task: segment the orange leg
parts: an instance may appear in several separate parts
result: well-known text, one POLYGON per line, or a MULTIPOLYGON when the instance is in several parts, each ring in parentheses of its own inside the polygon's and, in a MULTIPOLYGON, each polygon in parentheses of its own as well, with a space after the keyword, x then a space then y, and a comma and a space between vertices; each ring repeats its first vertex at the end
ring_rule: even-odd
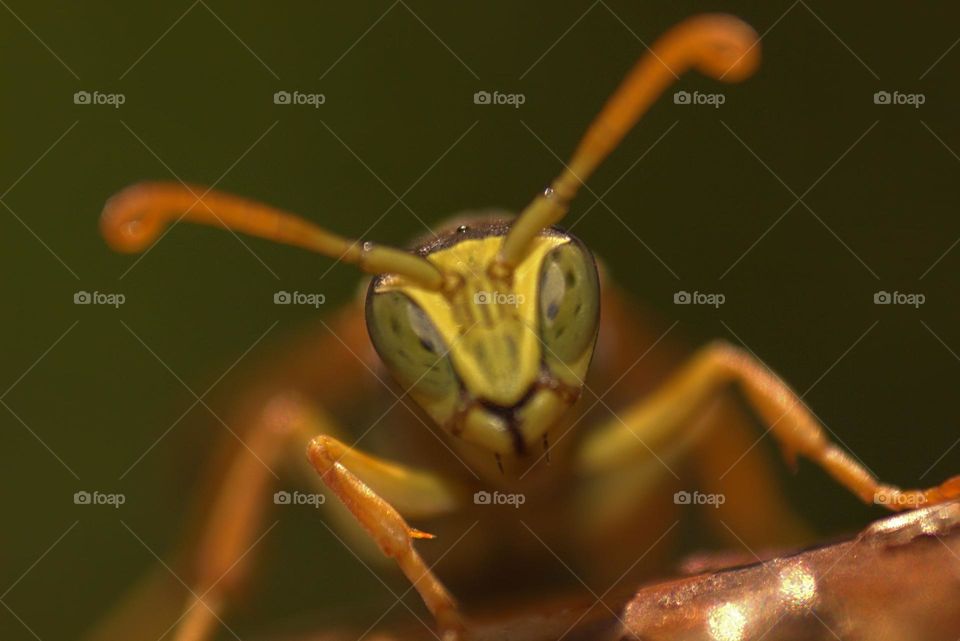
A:
POLYGON ((260 378, 244 388, 229 418, 247 446, 210 455, 204 501, 199 501, 200 527, 184 542, 171 565, 179 571, 186 565, 191 593, 184 608, 182 583, 164 566, 151 571, 84 638, 90 641, 122 641, 134 637, 158 637, 175 629, 178 640, 206 639, 214 632, 235 591, 241 587, 251 560, 256 556, 256 542, 264 533, 264 511, 271 505, 270 494, 276 475, 291 468, 290 461, 303 462, 303 448, 316 431, 301 431, 307 420, 297 415, 303 411, 297 397, 308 396, 327 406, 346 408, 360 395, 376 391, 369 383, 369 360, 373 358, 363 322, 363 306, 353 305, 325 321, 323 330, 303 334, 261 366, 260 378), (327 367, 318 370, 316 364, 322 358, 327 367))
POLYGON ((261 419, 246 439, 248 449, 242 449, 231 462, 214 502, 195 555, 196 577, 187 605, 174 637, 175 641, 201 641, 210 637, 230 596, 243 582, 254 545, 260 536, 264 510, 275 479, 273 469, 294 451, 290 446, 307 439, 295 431, 296 423, 289 418, 290 405, 285 399, 277 397, 264 411, 261 419))
POLYGON ((465 632, 463 622, 454 599, 413 547, 412 540, 433 537, 410 526, 395 508, 359 478, 352 469, 363 476, 391 478, 396 491, 405 485, 414 491, 416 487, 432 489, 423 496, 429 496, 434 503, 446 496, 440 503, 453 508, 455 497, 439 479, 428 474, 403 468, 356 451, 330 436, 320 435, 313 439, 308 448, 309 459, 327 487, 335 493, 379 546, 384 555, 395 560, 401 570, 413 585, 436 620, 443 641, 456 641, 464 638, 465 632))
POLYGON ((736 384, 779 443, 788 460, 800 454, 817 464, 842 485, 867 503, 876 503, 895 511, 943 502, 960 496, 960 475, 934 488, 905 490, 882 483, 848 454, 831 442, 818 422, 800 399, 786 384, 748 354, 725 343, 716 343, 701 350, 657 391, 628 410, 618 419, 594 433, 582 449, 579 465, 584 472, 599 471, 648 456, 647 444, 655 450, 657 445, 682 440, 681 428, 690 424, 700 410, 727 385, 736 384))

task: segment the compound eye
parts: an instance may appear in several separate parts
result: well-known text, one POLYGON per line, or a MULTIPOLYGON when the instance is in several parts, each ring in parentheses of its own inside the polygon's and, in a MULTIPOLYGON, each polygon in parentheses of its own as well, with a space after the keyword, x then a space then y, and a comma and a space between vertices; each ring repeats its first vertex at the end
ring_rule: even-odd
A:
POLYGON ((420 394, 438 398, 456 391, 458 384, 446 345, 426 313, 408 296, 399 292, 392 291, 373 294, 368 304, 367 319, 370 335, 376 350, 394 377, 405 390, 414 390, 420 394))
POLYGON ((578 361, 592 347, 597 332, 599 316, 599 283, 595 264, 592 255, 572 241, 554 249, 545 257, 541 272, 539 291, 540 332, 541 338, 546 346, 545 355, 548 361, 555 360, 568 364, 578 361))

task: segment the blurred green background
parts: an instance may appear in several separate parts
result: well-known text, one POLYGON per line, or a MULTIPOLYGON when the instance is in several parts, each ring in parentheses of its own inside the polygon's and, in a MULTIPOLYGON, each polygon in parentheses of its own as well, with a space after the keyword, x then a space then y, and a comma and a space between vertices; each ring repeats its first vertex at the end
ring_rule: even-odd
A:
MULTIPOLYGON (((486 206, 521 207, 556 174, 579 135, 644 46, 671 25, 694 12, 720 10, 738 14, 764 34, 762 68, 747 84, 729 87, 690 73, 676 89, 724 93, 722 107, 675 104, 669 92, 590 182, 606 205, 585 191, 567 222, 590 210, 573 230, 603 257, 618 280, 694 345, 718 336, 748 346, 793 384, 842 441, 884 479, 904 484, 933 483, 960 470, 955 394, 960 377, 957 289, 960 122, 957 117, 958 23, 955 3, 699 2, 574 2, 168 3, 34 3, 10 0, 0 10, 4 92, 0 173, 3 274, 2 489, 5 518, 0 556, 0 636, 6 640, 76 638, 141 574, 174 546, 199 469, 221 428, 200 405, 162 437, 200 395, 275 322, 258 350, 310 322, 314 308, 271 304, 277 289, 323 292, 330 308, 354 296, 359 274, 342 265, 320 279, 330 262, 293 249, 206 229, 177 227, 143 258, 113 254, 98 237, 97 214, 110 193, 141 179, 174 179, 209 184, 297 211, 341 233, 401 244, 458 210, 486 206), (123 492, 128 504, 117 510, 73 505, 77 490, 123 492), (677 290, 724 293, 723 307, 673 305, 677 290), (924 293, 922 307, 874 305, 875 291, 924 293), (123 307, 74 305, 79 290, 125 294, 123 307), (522 107, 473 104, 480 90, 524 94, 522 107), (277 90, 325 95, 323 106, 274 104, 277 90), (123 106, 74 104, 77 91, 123 94, 123 106), (923 106, 874 104, 877 91, 924 95, 923 106)), ((254 606, 231 619, 239 636, 289 617, 315 622, 383 602, 390 594, 308 516, 283 519, 266 543, 262 590, 254 606)), ((876 514, 806 465, 788 488, 802 510, 825 534, 858 528, 876 514)))

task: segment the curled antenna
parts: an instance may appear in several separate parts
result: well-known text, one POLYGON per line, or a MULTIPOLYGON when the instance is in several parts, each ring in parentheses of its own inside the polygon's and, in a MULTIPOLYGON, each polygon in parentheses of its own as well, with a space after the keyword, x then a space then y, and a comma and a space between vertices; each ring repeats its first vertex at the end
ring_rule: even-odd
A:
POLYGON ((589 127, 564 170, 516 219, 503 243, 493 268, 498 275, 507 276, 524 257, 532 240, 545 228, 556 223, 565 215, 569 203, 582 185, 669 85, 692 67, 711 77, 729 82, 738 82, 750 76, 758 66, 760 57, 758 36, 750 26, 735 17, 721 14, 706 14, 685 20, 663 35, 635 65, 589 127))
POLYGON ((427 289, 440 290, 447 284, 444 274, 428 260, 403 250, 345 238, 332 233, 295 215, 258 202, 201 187, 167 182, 148 182, 130 186, 113 196, 105 205, 100 222, 101 231, 108 244, 117 251, 129 253, 142 251, 156 240, 167 226, 181 220, 229 229, 307 249, 332 258, 356 265, 363 271, 373 274, 387 273, 402 276, 427 289))

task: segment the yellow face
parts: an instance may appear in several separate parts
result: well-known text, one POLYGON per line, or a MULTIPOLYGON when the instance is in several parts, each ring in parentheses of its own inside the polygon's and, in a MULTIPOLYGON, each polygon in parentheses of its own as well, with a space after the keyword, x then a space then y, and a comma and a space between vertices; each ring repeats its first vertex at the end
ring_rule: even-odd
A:
POLYGON ((593 257, 580 242, 565 234, 550 229, 535 238, 523 260, 507 279, 491 275, 490 268, 504 240, 500 234, 457 234, 425 257, 445 274, 456 274, 457 287, 443 292, 421 288, 398 276, 383 276, 372 282, 367 301, 367 323, 375 348, 398 383, 450 434, 502 456, 524 456, 579 396, 594 347, 599 317, 599 285, 593 257))

